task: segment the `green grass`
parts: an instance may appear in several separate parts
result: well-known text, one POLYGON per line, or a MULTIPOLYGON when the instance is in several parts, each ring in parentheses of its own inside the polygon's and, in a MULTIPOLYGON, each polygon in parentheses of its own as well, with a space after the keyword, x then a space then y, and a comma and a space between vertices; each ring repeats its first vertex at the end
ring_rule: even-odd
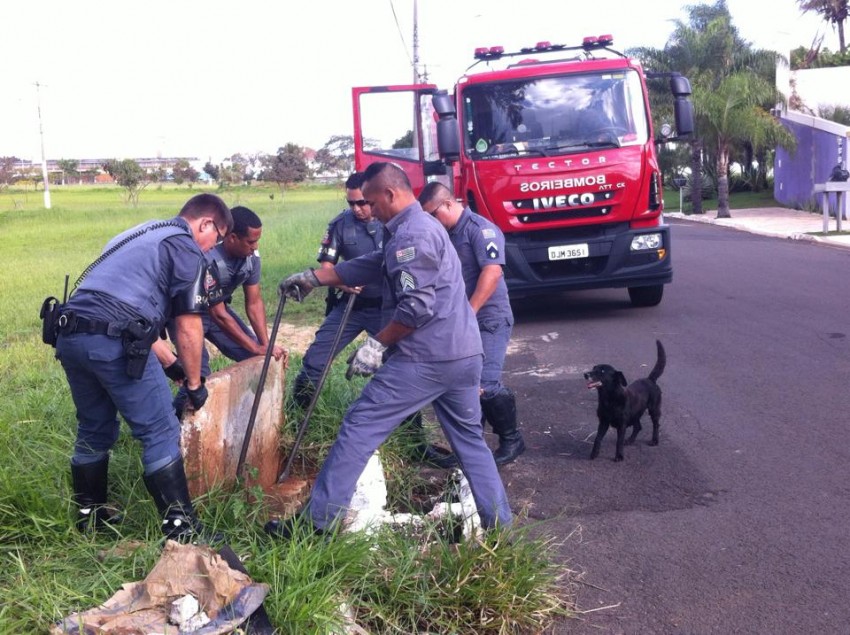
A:
MULTIPOLYGON (((769 207, 785 207, 774 199, 772 190, 765 190, 761 192, 737 192, 729 195, 730 210, 769 207)), ((680 212, 679 206, 680 202, 678 190, 672 188, 664 189, 664 207, 667 212, 680 212)), ((716 197, 703 200, 703 208, 704 212, 717 209, 718 203, 716 197)), ((683 201, 683 211, 686 215, 692 212, 692 205, 686 197, 683 201)))
MULTIPOLYGON (((127 207, 121 188, 57 187, 52 189, 52 210, 43 210, 41 192, 0 190, 0 231, 5 239, 0 259, 4 273, 0 286, 0 514, 0 633, 41 633, 64 615, 102 603, 126 582, 143 579, 159 556, 159 524, 156 510, 143 485, 139 445, 124 427, 110 464, 110 500, 120 501, 128 519, 115 534, 87 537, 74 530, 68 462, 75 435, 75 415, 64 375, 50 348, 41 342, 38 310, 45 295, 61 296, 65 274, 73 282, 113 235, 147 219, 172 217, 189 197, 201 188, 146 188, 137 208, 127 207)), ((283 633, 330 633, 340 625, 339 605, 347 603, 358 620, 372 633, 493 633, 540 632, 555 616, 567 614, 562 570, 557 566, 543 527, 522 526, 509 536, 493 535, 482 543, 454 545, 438 539, 426 545, 415 537, 385 532, 372 539, 350 534, 273 543, 261 531, 264 512, 241 492, 215 490, 195 501, 203 522, 226 535, 254 578, 271 586, 266 608, 283 633)), ((263 288, 270 319, 277 306, 276 284, 283 276, 314 264, 316 250, 327 223, 344 206, 341 188, 302 187, 285 192, 253 187, 218 191, 229 205, 247 204, 263 218, 263 288)), ((344 411, 364 382, 345 382, 341 363, 332 369, 303 446, 305 459, 298 469, 315 470, 328 451, 344 411)), ((425 486, 410 458, 409 440, 399 431, 386 443, 390 496, 396 507, 415 507, 414 494, 425 486)), ((324 309, 322 293, 314 293, 303 304, 287 303, 283 320, 298 325, 318 325, 324 309)), ((290 415, 286 435, 291 438, 301 418, 290 415)), ((289 373, 295 373, 301 360, 293 358, 289 373)))

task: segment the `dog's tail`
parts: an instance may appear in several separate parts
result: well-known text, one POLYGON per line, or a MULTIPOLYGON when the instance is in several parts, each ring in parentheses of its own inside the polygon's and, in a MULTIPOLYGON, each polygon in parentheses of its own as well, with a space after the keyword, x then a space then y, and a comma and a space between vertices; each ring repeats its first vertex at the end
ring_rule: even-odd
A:
POLYGON ((663 372, 666 365, 666 354, 664 348, 659 340, 656 340, 657 348, 657 360, 653 368, 648 377, 651 381, 656 382, 663 372))

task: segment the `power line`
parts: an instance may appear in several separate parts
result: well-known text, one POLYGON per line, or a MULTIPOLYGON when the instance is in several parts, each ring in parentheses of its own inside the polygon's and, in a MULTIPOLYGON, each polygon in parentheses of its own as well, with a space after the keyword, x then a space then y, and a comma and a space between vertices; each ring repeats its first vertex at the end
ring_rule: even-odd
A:
POLYGON ((408 50, 403 34, 394 6, 393 0, 389 0, 392 12, 397 28, 400 37, 402 42, 405 53, 406 54, 411 65, 413 65, 413 61, 408 50))

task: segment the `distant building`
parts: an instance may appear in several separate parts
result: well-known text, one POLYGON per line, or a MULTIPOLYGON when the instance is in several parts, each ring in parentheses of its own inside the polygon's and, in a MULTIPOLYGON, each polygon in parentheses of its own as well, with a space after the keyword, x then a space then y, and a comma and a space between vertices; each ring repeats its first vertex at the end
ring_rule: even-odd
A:
MULTIPOLYGON (((111 159, 72 159, 77 161, 77 170, 79 174, 73 178, 73 183, 113 183, 113 178, 103 170, 103 165, 111 159)), ((162 169, 170 173, 177 161, 186 160, 192 164, 199 161, 194 157, 143 157, 133 159, 146 171, 162 169)), ((22 176, 33 174, 41 175, 42 166, 40 161, 19 160, 14 165, 15 170, 22 176)), ((60 179, 64 177, 65 183, 69 182, 67 175, 63 175, 63 171, 59 164, 59 160, 47 159, 47 169, 51 183, 55 181, 58 174, 60 179)))
POLYGON ((815 115, 822 106, 841 106, 850 109, 850 92, 836 88, 850 86, 850 66, 799 70, 792 71, 786 66, 781 66, 777 71, 777 88, 796 109, 778 107, 775 111, 780 121, 797 139, 797 150, 793 154, 780 147, 777 148, 774 164, 774 198, 785 206, 803 209, 819 210, 819 203, 813 192, 814 186, 828 181, 834 169, 840 163, 847 169, 850 151, 850 128, 821 118, 815 115))

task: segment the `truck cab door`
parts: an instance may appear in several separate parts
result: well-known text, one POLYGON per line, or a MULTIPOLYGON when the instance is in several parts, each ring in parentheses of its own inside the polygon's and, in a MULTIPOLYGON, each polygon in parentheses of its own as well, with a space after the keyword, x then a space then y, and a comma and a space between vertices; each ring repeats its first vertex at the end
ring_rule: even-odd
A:
POLYGON ((355 170, 362 171, 375 162, 392 162, 400 166, 408 176, 415 193, 419 193, 431 176, 446 174, 446 166, 440 159, 437 147, 437 118, 432 102, 432 96, 437 90, 435 85, 427 84, 404 85, 352 88, 354 131, 355 170))

